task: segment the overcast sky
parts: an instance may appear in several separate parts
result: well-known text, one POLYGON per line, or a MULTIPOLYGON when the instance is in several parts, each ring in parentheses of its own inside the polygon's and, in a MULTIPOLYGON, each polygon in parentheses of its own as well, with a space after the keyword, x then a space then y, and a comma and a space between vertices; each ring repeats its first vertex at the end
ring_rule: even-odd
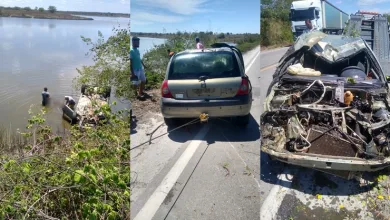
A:
POLYGON ((100 12, 107 12, 126 13, 128 14, 130 10, 130 0, 55 0, 57 1, 51 0, 0 0, 0 6, 12 7, 16 6, 23 7, 29 7, 33 8, 38 7, 42 7, 46 9, 51 5, 56 6, 57 10, 72 11, 77 11, 100 12))

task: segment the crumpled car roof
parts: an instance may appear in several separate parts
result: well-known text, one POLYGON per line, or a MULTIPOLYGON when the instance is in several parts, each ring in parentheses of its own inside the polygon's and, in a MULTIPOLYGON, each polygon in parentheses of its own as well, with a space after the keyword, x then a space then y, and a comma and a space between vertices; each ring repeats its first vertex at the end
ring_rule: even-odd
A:
POLYGON ((304 47, 308 47, 308 48, 313 50, 317 56, 323 57, 325 59, 331 62, 335 62, 341 59, 348 57, 361 50, 369 48, 364 41, 364 40, 359 37, 351 37, 340 35, 328 35, 322 32, 318 31, 314 31, 301 35, 297 40, 294 45, 294 50, 296 51, 304 47))

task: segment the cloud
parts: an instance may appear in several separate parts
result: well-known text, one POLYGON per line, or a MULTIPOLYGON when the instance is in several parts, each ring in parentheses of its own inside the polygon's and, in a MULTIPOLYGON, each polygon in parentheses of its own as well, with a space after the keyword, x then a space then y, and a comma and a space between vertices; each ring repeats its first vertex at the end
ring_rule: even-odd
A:
POLYGON ((390 2, 390 0, 359 0, 358 3, 358 5, 362 6, 365 5, 374 5, 379 3, 383 3, 390 2))
POLYGON ((160 9, 164 9, 177 14, 186 15, 191 15, 197 13, 206 12, 211 11, 204 7, 204 4, 211 0, 132 0, 135 2, 139 5, 158 8, 160 9))
POLYGON ((133 12, 131 16, 131 22, 137 21, 139 23, 175 23, 180 22, 184 20, 184 17, 180 16, 170 15, 162 14, 158 14, 150 12, 144 11, 135 11, 137 12, 133 12))
POLYGON ((334 3, 336 4, 342 4, 342 1, 338 1, 336 2, 334 3))

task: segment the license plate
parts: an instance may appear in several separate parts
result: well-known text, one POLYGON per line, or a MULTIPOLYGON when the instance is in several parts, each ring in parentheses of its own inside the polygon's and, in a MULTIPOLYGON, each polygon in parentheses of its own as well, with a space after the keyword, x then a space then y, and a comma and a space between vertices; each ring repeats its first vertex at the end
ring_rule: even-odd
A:
POLYGON ((215 88, 205 88, 201 89, 194 89, 193 92, 199 95, 204 94, 210 94, 215 92, 215 88))
POLYGON ((177 97, 175 98, 182 99, 184 98, 184 94, 176 94, 175 96, 177 97))

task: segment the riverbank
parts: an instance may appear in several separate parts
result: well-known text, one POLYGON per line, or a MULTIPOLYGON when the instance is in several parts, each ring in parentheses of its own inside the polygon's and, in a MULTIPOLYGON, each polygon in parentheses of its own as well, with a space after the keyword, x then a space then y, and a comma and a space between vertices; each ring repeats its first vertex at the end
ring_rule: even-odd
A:
POLYGON ((48 19, 69 20, 95 20, 91 18, 90 18, 72 15, 73 14, 62 12, 54 12, 54 13, 47 11, 43 11, 27 9, 13 9, 1 8, 0 11, 0 17, 28 18, 41 19, 48 19))

